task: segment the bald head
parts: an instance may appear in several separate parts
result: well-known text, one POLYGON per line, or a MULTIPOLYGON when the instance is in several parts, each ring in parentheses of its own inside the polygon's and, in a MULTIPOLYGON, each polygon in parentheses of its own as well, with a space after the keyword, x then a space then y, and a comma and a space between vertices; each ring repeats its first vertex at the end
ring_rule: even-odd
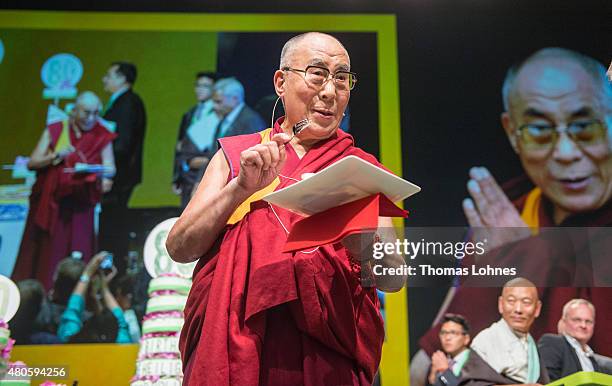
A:
POLYGON ((90 130, 95 124, 98 118, 99 113, 102 107, 101 101, 96 94, 90 91, 85 91, 77 97, 74 108, 72 112, 72 116, 75 122, 80 129, 86 131, 90 130))
POLYGON ((101 109, 102 105, 101 101, 100 100, 96 94, 91 91, 83 91, 77 98, 75 104, 78 105, 89 107, 97 107, 101 109))
POLYGON ((280 64, 279 68, 282 69, 291 66, 292 59, 295 54, 300 48, 309 46, 314 43, 325 41, 331 41, 342 48, 347 57, 349 57, 345 48, 340 41, 331 35, 319 32, 308 32, 293 37, 286 42, 281 51, 280 64))
POLYGON ((518 65, 511 68, 508 72, 503 86, 502 93, 505 111, 511 112, 514 101, 519 98, 526 87, 544 92, 562 88, 567 92, 571 92, 575 84, 580 84, 584 87, 585 82, 590 84, 586 87, 592 88, 602 109, 608 114, 612 114, 612 86, 606 76, 605 67, 597 61, 578 52, 562 48, 544 48, 530 56, 518 65))
POLYGON ((538 291, 534 284, 530 281, 524 278, 515 278, 506 283, 503 288, 502 293, 498 300, 498 309, 503 318, 511 329, 517 333, 524 334, 528 333, 535 319, 539 316, 541 308, 541 303, 538 297, 538 291))
MULTIPOLYGON (((522 277, 520 277, 510 280, 504 284, 503 288, 504 289, 512 287, 531 287, 536 288, 535 284, 531 281, 527 279, 522 277)), ((503 294, 503 289, 502 291, 503 294)))

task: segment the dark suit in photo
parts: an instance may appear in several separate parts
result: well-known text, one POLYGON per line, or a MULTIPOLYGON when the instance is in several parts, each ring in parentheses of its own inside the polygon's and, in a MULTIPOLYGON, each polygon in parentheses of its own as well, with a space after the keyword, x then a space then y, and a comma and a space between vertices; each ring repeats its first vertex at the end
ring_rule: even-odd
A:
POLYGON ((133 190, 142 180, 143 147, 146 124, 146 112, 141 98, 130 88, 118 97, 104 114, 103 118, 116 124, 115 132, 117 136, 113 143, 113 150, 116 168, 116 174, 113 179, 113 185, 111 190, 102 197, 102 211, 100 219, 100 235, 99 239, 100 249, 109 251, 115 254, 115 261, 120 271, 124 268, 128 245, 128 233, 132 231, 127 206, 133 190))
MULTIPOLYGON (((213 152, 212 150, 211 158, 218 149, 218 144, 216 140, 223 137, 227 137, 239 135, 255 133, 266 128, 266 124, 257 112, 245 104, 230 126, 228 127, 221 133, 220 130, 224 120, 221 120, 215 136, 215 147, 213 152)), ((196 183, 198 183, 202 178, 206 168, 206 166, 199 171, 196 183)))
MULTIPOLYGON (((551 382, 556 380, 583 370, 577 354, 574 349, 563 335, 545 334, 540 339, 538 343, 538 348, 545 366, 547 368, 551 382)), ((600 371, 597 363, 594 358, 590 357, 592 363, 595 371, 600 371)))
POLYGON ((245 104, 236 118, 233 122, 222 135, 218 134, 218 138, 238 135, 255 133, 266 128, 266 124, 257 112, 245 104))

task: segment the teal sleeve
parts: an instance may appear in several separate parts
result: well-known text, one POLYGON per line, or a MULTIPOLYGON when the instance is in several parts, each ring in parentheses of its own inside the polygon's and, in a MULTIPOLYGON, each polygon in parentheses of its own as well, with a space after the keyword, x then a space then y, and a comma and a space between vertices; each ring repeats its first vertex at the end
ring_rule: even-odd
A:
POLYGON ((81 317, 85 304, 83 297, 77 294, 72 294, 68 301, 67 306, 61 317, 57 335, 62 342, 68 342, 69 339, 80 331, 82 327, 82 322, 81 317))
POLYGON ((116 339, 115 343, 132 343, 127 322, 126 321, 123 312, 120 307, 116 307, 111 310, 113 314, 117 320, 118 326, 118 330, 116 339))

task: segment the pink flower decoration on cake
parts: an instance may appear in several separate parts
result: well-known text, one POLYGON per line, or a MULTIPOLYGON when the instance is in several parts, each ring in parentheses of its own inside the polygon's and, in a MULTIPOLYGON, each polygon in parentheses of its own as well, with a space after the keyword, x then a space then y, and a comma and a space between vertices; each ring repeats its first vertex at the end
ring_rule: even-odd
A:
POLYGON ((143 317, 143 321, 152 319, 167 318, 183 318, 184 315, 183 312, 177 311, 169 311, 171 312, 164 311, 161 311, 157 312, 153 312, 148 314, 143 317))
POLYGON ((9 338, 7 344, 4 349, 3 348, 0 354, 0 356, 4 359, 8 359, 10 358, 10 354, 15 342, 15 340, 11 338, 9 338))
POLYGON ((146 338, 165 337, 172 337, 179 336, 179 333, 177 332, 155 332, 151 333, 147 333, 142 336, 142 338, 146 338))
POLYGON ((159 291, 155 291, 150 294, 150 297, 164 296, 167 295, 181 295, 181 293, 177 291, 171 290, 157 290, 159 291))

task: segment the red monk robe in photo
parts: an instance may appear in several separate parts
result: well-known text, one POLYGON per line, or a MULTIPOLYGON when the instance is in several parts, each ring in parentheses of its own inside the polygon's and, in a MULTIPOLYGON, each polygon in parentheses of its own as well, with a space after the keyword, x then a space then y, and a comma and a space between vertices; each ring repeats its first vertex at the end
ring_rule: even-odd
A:
MULTIPOLYGON (((208 254, 200 258, 193 275, 193 284, 185 310, 185 321, 179 344, 185 369, 184 385, 194 386, 207 385, 371 385, 380 360, 384 331, 375 289, 361 286, 359 264, 351 264, 346 250, 340 243, 324 245, 294 253, 282 253, 283 248, 294 223, 303 217, 260 200, 252 203, 242 219, 226 228, 208 254)), ((354 155, 382 168, 374 157, 355 147, 351 136, 339 129, 331 137, 318 143, 300 160, 290 144, 286 145, 287 161, 271 191, 280 189, 299 181, 303 173, 314 173, 349 155, 354 155)), ((236 177, 240 169, 240 153, 251 146, 267 141, 276 133, 282 132, 278 121, 274 128, 260 133, 220 139, 221 147, 230 166, 228 181, 236 177)))
MULTIPOLYGON (((530 332, 536 341, 545 333, 557 333, 557 324, 562 315, 563 306, 572 299, 578 298, 588 299, 596 308, 596 318, 593 337, 588 343, 596 353, 612 357, 612 335, 609 330, 612 325, 612 288, 607 286, 571 287, 572 280, 564 286, 539 288, 539 297, 542 302, 541 314, 534 322, 530 332)), ((501 260, 495 263, 499 266, 513 266, 512 260, 536 265, 538 269, 532 268, 527 272, 537 272, 539 277, 532 278, 543 282, 548 278, 554 283, 555 279, 563 281, 566 277, 565 272, 573 274, 570 269, 575 262, 567 259, 573 257, 574 251, 580 251, 584 247, 569 239, 561 241, 558 236, 551 241, 536 237, 532 237, 504 246, 501 260), (559 253, 565 248, 567 253, 559 253), (552 277, 560 274, 561 277, 552 277)), ((458 288, 446 312, 459 313, 469 318, 474 336, 499 318, 497 303, 501 288, 473 287, 462 286, 458 288)), ((504 185, 504 190, 517 208, 528 225, 534 228, 555 226, 551 216, 552 204, 526 177, 513 180, 504 185)), ((570 227, 612 227, 612 200, 596 211, 572 215, 558 225, 559 229, 570 227)), ((421 347, 429 356, 440 347, 438 335, 440 325, 431 328, 419 341, 421 347)), ((599 264, 593 275, 608 275, 610 265, 603 266, 599 264)), ((610 255, 599 256, 601 248, 591 251, 591 258, 609 259, 610 255)), ((606 243, 612 247, 612 242, 607 239, 606 243)))
POLYGON ((63 162, 38 170, 36 181, 32 188, 29 203, 29 212, 16 264, 12 276, 14 281, 32 278, 38 279, 48 289, 52 287, 54 271, 60 260, 70 255, 72 251, 81 251, 85 262, 92 256, 95 248, 94 221, 94 208, 101 198, 101 184, 96 174, 88 173, 66 173, 64 169, 74 167, 76 163, 102 164, 102 151, 116 136, 98 122, 88 131, 81 130, 79 138, 68 121, 53 123, 47 127, 51 141, 48 149, 54 149, 63 131, 68 130, 71 144, 76 150, 64 158, 63 162))

